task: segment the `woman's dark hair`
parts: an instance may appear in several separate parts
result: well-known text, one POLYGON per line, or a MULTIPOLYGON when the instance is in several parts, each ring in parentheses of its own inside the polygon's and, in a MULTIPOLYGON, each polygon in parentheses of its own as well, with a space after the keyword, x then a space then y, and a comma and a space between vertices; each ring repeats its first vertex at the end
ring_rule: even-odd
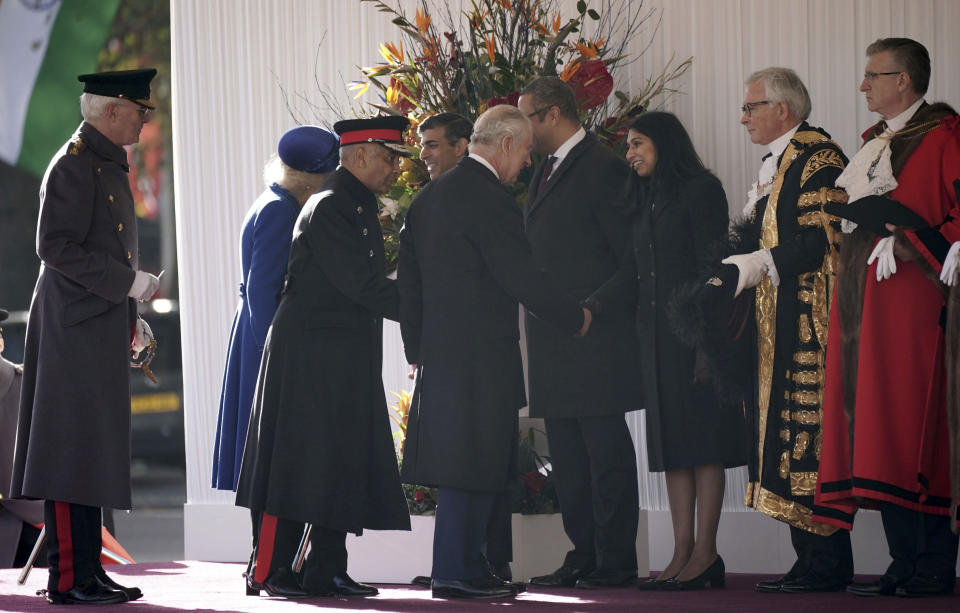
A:
POLYGON ((630 124, 629 129, 644 134, 652 141, 656 149, 657 158, 651 179, 652 187, 663 194, 670 195, 688 179, 701 174, 710 172, 703 164, 697 153, 687 132, 677 117, 670 112, 652 111, 641 114, 630 124))

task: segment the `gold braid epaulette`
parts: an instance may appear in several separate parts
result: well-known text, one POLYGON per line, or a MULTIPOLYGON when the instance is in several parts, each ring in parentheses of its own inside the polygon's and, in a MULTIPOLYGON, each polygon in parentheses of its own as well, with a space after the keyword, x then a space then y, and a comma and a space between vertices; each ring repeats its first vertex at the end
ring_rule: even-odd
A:
POLYGON ((70 142, 68 149, 68 155, 78 155, 86 148, 86 144, 83 142, 82 138, 78 136, 74 140, 70 142))

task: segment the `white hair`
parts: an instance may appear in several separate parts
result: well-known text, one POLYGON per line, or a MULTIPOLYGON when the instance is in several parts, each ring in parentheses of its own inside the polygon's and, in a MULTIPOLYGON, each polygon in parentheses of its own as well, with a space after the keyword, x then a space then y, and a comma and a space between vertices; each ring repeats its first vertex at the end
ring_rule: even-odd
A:
POLYGON ((771 104, 785 102, 789 110, 799 119, 805 120, 809 117, 812 106, 808 91, 800 78, 792 69, 780 67, 771 67, 757 71, 750 75, 746 82, 748 86, 756 81, 763 83, 765 90, 765 95, 771 104))
POLYGON ((106 106, 109 104, 117 102, 116 98, 85 92, 80 95, 80 108, 83 119, 87 121, 98 119, 103 116, 106 106))
POLYGON ((533 130, 529 120, 518 108, 508 105, 499 105, 485 111, 476 121, 470 141, 470 151, 474 152, 479 149, 497 148, 502 140, 508 136, 512 137, 514 149, 518 146, 522 137, 533 130))

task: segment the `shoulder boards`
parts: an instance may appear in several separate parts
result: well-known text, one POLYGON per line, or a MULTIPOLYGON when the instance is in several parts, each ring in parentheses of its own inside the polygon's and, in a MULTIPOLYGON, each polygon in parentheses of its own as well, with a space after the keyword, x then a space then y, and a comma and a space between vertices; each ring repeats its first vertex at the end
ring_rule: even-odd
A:
POLYGON ((826 167, 835 167, 842 170, 845 166, 843 158, 834 148, 824 148, 814 153, 807 159, 802 172, 800 183, 801 187, 807 182, 809 178, 822 169, 826 167))
POLYGON ((793 136, 792 140, 807 146, 818 143, 830 141, 830 138, 817 130, 798 130, 793 136))
POLYGON ((85 144, 80 136, 76 136, 69 144, 67 151, 69 155, 78 155, 86 148, 86 144, 85 144))

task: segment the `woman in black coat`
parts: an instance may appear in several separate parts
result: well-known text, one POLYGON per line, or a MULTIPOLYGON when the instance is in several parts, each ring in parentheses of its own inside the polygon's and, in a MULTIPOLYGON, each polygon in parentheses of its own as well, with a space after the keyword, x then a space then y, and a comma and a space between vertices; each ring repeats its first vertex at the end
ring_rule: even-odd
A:
POLYGON ((702 374, 695 350, 681 342, 668 321, 669 304, 679 288, 706 281, 704 271, 716 256, 716 248, 727 236, 728 208, 721 182, 703 166, 685 129, 673 114, 653 111, 639 116, 629 128, 627 160, 636 174, 637 211, 632 224, 631 238, 633 249, 627 252, 619 270, 593 297, 608 310, 627 307, 635 309, 646 417, 648 456, 651 471, 665 471, 675 542, 674 557, 657 579, 640 584, 643 589, 696 589, 708 584, 720 588, 724 582, 724 567, 715 545, 724 489, 724 468, 746 463, 746 446, 742 414, 737 407, 725 405, 702 374), (695 511, 699 516, 695 535, 695 511))

